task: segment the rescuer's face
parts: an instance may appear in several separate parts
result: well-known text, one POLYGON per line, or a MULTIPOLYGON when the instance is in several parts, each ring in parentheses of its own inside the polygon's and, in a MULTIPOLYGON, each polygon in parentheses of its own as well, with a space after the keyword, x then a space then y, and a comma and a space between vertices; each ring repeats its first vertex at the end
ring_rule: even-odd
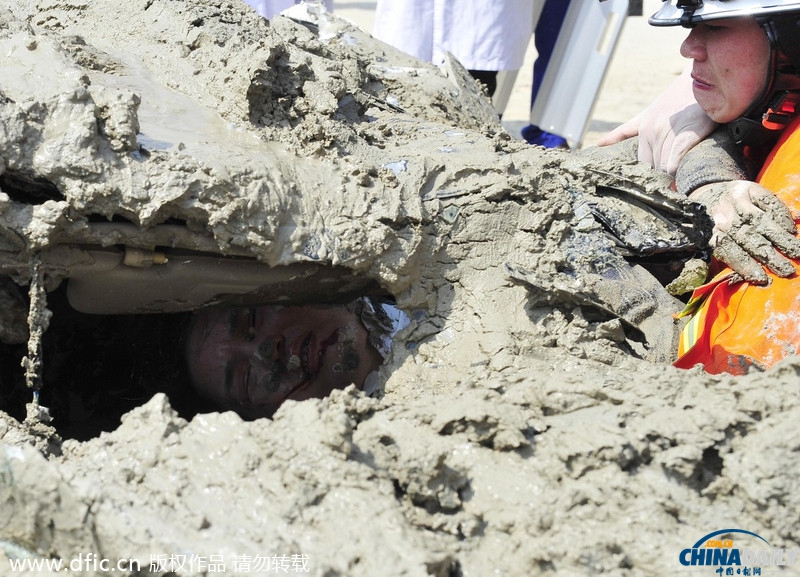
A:
POLYGON ((696 24, 681 46, 681 55, 693 60, 692 76, 694 96, 700 106, 711 119, 719 123, 730 122, 742 116, 760 96, 766 87, 770 66, 770 49, 766 33, 753 18, 731 18, 696 24))

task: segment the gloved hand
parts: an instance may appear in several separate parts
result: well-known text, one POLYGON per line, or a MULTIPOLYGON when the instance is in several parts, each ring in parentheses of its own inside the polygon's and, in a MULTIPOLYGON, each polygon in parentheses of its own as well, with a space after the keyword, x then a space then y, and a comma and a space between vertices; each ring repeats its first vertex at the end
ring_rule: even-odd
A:
POLYGON ((730 181, 705 185, 696 189, 688 198, 704 205, 715 224, 710 242, 714 257, 726 264, 745 280, 762 285, 770 283, 762 264, 779 277, 788 277, 794 274, 795 269, 786 257, 800 258, 800 240, 794 236, 797 230, 789 208, 769 190, 756 183, 748 181, 730 181))
POLYGON ((606 146, 638 135, 638 160, 665 172, 674 177, 681 159, 688 151, 714 131, 717 126, 702 110, 695 100, 692 92, 690 70, 688 68, 677 80, 660 95, 641 113, 612 131, 599 140, 598 146, 606 146))

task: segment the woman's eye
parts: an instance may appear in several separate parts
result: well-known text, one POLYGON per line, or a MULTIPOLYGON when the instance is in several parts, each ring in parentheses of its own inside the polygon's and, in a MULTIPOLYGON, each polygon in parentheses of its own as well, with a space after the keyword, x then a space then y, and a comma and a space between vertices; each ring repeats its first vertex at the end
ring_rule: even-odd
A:
POLYGON ((256 334, 256 309, 254 308, 247 309, 248 322, 246 340, 249 342, 255 338, 256 334))
POLYGON ((250 386, 250 382, 252 369, 252 364, 248 363, 244 376, 244 387, 245 391, 249 391, 250 386))

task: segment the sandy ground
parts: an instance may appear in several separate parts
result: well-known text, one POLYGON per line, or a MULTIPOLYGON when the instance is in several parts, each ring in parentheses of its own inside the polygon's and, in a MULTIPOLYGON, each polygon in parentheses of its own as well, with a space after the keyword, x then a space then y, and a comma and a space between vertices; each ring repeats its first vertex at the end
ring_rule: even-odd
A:
MULTIPOLYGON (((591 213, 620 176, 683 206, 697 234, 704 232, 700 215, 670 191, 667 177, 635 162, 624 148, 569 153, 530 147, 508 135, 456 62, 444 72, 374 42, 364 31, 336 18, 264 21, 239 2, 19 0, 0 10, 0 251, 3 343, 21 347, 35 378, 48 293, 54 284, 120 276, 128 282, 111 300, 128 301, 137 286, 163 308, 191 307, 188 289, 169 293, 169 272, 198 256, 270 270, 296 264, 305 270, 283 285, 276 302, 321 285, 325 297, 347 291, 354 278, 378 283, 412 319, 379 374, 382 395, 368 397, 352 386, 323 399, 284 403, 272 419, 244 421, 231 411, 179 416, 163 382, 113 429, 83 441, 65 439, 32 403, 27 418, 0 414, 0 574, 108 576, 311 575, 318 577, 637 576, 717 573, 721 565, 687 566, 681 561, 728 548, 741 556, 730 570, 796 571, 800 557, 800 360, 789 358, 768 371, 736 378, 669 366, 677 324, 671 315, 682 307, 643 267, 630 264, 591 213), (166 263, 146 260, 120 265, 122 246, 167 254, 166 263), (63 562, 62 568, 16 567, 21 560, 63 562), (336 267, 353 275, 332 283, 323 275, 336 267), (705 547, 714 535, 731 540, 730 547, 705 547)), ((673 42, 631 18, 593 119, 601 131, 642 108, 663 84, 682 67, 673 54, 657 68, 649 56, 673 42)), ((623 231, 674 223, 613 206, 608 209, 617 234, 636 245, 623 231)), ((372 3, 341 3, 340 10, 368 19, 372 3)), ((512 108, 506 121, 525 118, 524 96, 512 108)), ((251 298, 262 282, 252 282, 238 298, 251 298)), ((126 395, 129 376, 115 384, 126 395)))

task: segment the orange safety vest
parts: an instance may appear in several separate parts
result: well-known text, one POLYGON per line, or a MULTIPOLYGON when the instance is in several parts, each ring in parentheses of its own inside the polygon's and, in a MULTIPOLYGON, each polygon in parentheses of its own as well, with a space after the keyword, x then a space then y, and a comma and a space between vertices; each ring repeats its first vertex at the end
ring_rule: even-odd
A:
MULTIPOLYGON (((700 363, 708 373, 744 374, 752 367, 764 369, 789 356, 800 354, 800 259, 791 259, 797 272, 790 278, 778 277, 767 271, 771 283, 766 286, 756 286, 746 282, 731 284, 727 282, 732 271, 726 267, 708 283, 695 290, 689 305, 700 302, 699 307, 682 331, 675 367, 690 368, 700 363)), ((776 194, 792 211, 796 224, 800 224, 800 116, 786 130, 768 157, 756 181, 776 194)))

